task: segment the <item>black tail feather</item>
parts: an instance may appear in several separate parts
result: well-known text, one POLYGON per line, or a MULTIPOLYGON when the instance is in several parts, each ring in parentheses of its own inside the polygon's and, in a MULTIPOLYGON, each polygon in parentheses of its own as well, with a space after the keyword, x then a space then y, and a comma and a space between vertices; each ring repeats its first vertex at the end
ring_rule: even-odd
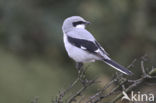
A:
POLYGON ((112 67, 123 73, 127 75, 132 75, 133 73, 121 65, 114 61, 110 59, 111 60, 107 59, 103 59, 105 60, 103 61, 112 67))

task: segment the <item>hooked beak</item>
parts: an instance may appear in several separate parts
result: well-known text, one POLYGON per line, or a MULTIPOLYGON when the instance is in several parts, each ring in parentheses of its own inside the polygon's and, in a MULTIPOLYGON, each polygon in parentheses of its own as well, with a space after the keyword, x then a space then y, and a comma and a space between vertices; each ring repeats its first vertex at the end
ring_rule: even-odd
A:
POLYGON ((85 25, 91 24, 89 21, 87 21, 86 20, 85 25))

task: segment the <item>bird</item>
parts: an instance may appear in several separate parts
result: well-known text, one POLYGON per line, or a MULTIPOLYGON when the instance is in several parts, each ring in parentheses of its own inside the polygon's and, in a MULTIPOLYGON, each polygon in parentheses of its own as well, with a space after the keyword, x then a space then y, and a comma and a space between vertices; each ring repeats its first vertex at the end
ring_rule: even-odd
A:
POLYGON ((110 66, 123 73, 124 74, 128 75, 132 75, 133 73, 129 70, 123 66, 119 64, 115 61, 110 58, 109 55, 95 38, 86 28, 86 24, 87 25, 91 23, 80 16, 72 16, 65 19, 62 26, 63 36, 64 45, 67 52, 68 56, 76 62, 76 66, 77 68, 81 68, 82 67, 84 63, 89 63, 97 61, 102 61, 109 65, 110 66))

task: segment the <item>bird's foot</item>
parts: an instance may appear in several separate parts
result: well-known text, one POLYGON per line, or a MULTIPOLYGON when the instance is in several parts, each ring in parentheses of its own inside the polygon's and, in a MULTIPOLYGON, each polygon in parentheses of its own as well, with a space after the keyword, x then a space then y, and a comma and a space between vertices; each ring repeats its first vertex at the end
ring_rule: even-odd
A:
POLYGON ((78 77, 80 81, 83 85, 86 85, 88 83, 88 79, 86 77, 86 71, 83 67, 83 63, 76 63, 76 67, 78 71, 78 77))

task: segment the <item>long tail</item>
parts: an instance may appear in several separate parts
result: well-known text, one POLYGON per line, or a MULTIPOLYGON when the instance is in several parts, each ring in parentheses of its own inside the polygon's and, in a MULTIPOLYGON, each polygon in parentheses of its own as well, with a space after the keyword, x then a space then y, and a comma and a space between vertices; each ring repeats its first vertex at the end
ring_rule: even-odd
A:
POLYGON ((133 73, 121 65, 114 61, 110 59, 103 59, 104 62, 117 70, 127 75, 132 75, 133 73))

